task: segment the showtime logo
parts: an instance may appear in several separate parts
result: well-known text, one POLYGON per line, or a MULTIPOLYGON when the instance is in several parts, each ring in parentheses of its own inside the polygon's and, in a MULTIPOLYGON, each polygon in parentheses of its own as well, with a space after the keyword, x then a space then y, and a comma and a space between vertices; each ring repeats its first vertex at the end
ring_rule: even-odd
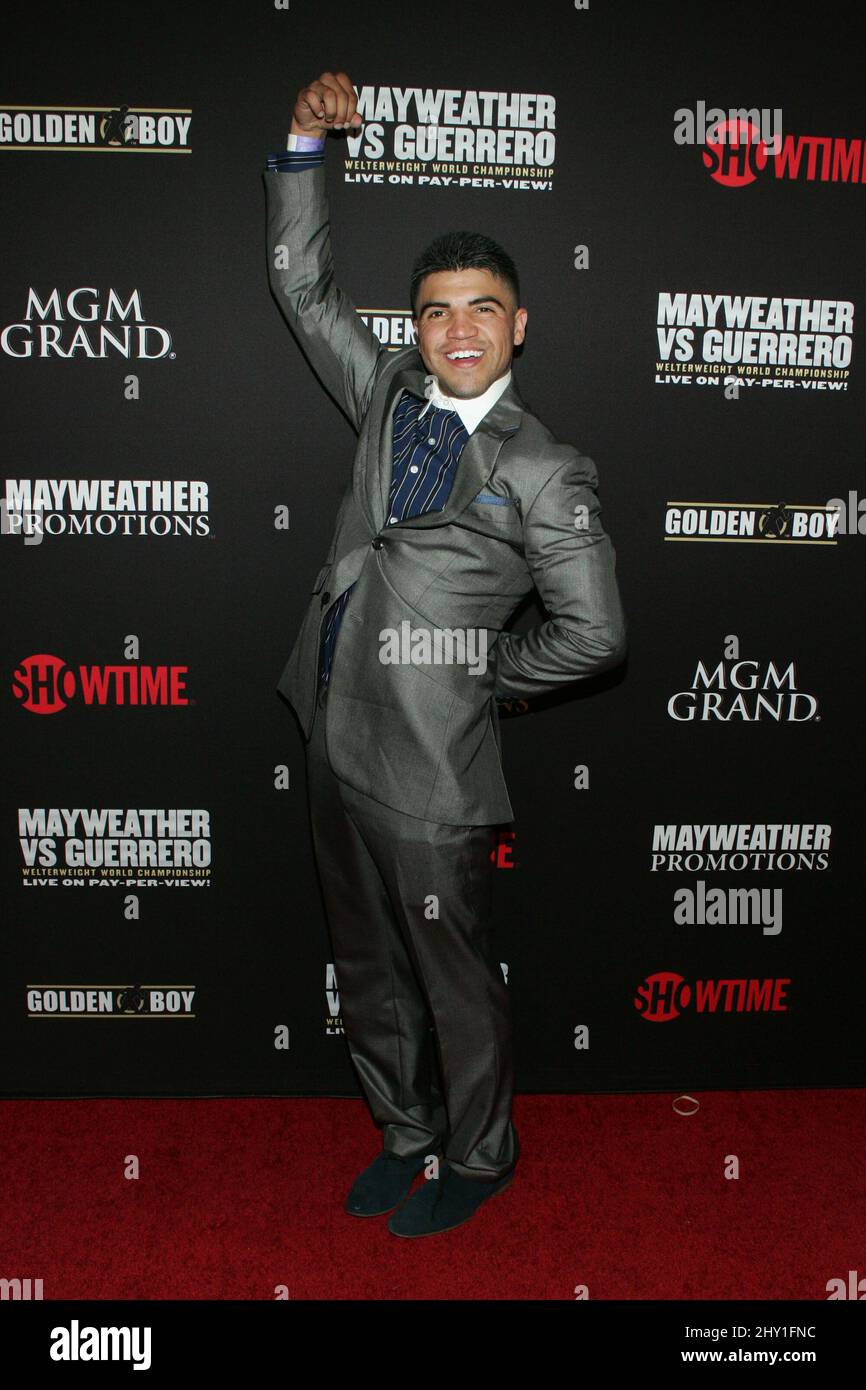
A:
POLYGON ((184 689, 189 667, 166 665, 149 666, 134 664, 71 667, 58 657, 48 654, 38 654, 26 658, 14 671, 11 692, 25 710, 41 715, 56 714, 77 698, 87 705, 144 706, 184 706, 192 703, 184 689))
MULTIPOLYGON (((770 148, 758 129, 749 121, 735 121, 725 120, 717 124, 708 134, 702 159, 713 180, 729 188, 742 187, 752 183, 765 168, 770 156, 770 148)), ((774 134, 773 145, 779 148, 779 136, 774 134)))
POLYGON ((771 163, 776 180, 798 180, 840 183, 861 183, 866 181, 866 144, 860 139, 847 140, 841 137, 780 135, 775 134, 771 142, 765 141, 756 125, 750 121, 731 121, 726 119, 717 123, 707 134, 702 160, 712 179, 725 188, 740 188, 752 185, 771 163))
POLYGON ((494 869, 513 870, 517 868, 518 864, 514 857, 516 833, 514 830, 497 827, 495 831, 494 844, 489 856, 494 869))
POLYGON ((692 987, 682 976, 670 971, 661 971, 648 976, 636 990, 634 1006, 646 1021, 661 1023, 671 1021, 692 1006, 696 1013, 704 1013, 787 1012, 788 1006, 784 999, 786 988, 791 982, 790 978, 697 980, 692 987))

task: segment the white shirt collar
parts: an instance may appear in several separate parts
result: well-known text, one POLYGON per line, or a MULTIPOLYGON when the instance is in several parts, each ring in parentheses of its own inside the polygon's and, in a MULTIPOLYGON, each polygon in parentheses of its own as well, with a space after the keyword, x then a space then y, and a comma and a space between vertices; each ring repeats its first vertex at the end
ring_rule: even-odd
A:
POLYGON ((493 382, 484 393, 474 398, 466 399, 453 398, 441 392, 438 385, 438 379, 433 378, 432 389, 427 405, 420 411, 420 419, 432 405, 447 410, 456 410, 468 434, 472 434, 476 427, 497 401, 510 382, 512 374, 510 368, 504 375, 493 382))

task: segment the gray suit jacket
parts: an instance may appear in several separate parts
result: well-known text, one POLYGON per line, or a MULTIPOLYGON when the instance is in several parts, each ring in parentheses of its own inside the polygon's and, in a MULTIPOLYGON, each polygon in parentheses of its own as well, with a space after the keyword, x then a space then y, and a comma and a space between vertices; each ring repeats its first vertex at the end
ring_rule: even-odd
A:
POLYGON ((445 509, 388 525, 393 412, 404 388, 425 399, 425 366, 415 346, 392 353, 380 344, 334 281, 324 166, 298 172, 265 171, 269 281, 280 310, 323 385, 345 410, 358 433, 354 462, 326 559, 311 583, 309 604, 277 688, 293 705, 309 739, 315 707, 321 623, 327 606, 354 583, 338 635, 324 709, 328 756, 336 776, 380 802, 417 817, 453 824, 500 823, 514 819, 502 767, 497 697, 535 697, 617 665, 626 653, 626 626, 615 576, 615 551, 601 524, 595 463, 568 444, 560 443, 523 403, 513 379, 465 443, 445 509), (487 670, 473 675, 469 662, 382 661, 383 630, 405 631, 473 630, 487 636, 487 670), (535 586, 550 617, 521 636, 502 631, 520 602, 535 586))

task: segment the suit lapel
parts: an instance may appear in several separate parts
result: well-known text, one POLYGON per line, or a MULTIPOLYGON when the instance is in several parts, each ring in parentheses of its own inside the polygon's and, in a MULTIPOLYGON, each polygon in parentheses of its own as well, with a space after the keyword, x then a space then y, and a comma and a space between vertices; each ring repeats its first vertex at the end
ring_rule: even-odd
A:
MULTIPOLYGON (((355 497, 373 531, 380 532, 386 523, 393 462, 393 416, 404 389, 426 402, 424 391, 426 372, 417 349, 412 348, 406 355, 408 365, 396 371, 381 396, 379 407, 373 411, 362 470, 355 473, 355 497)), ((469 437, 459 458, 452 488, 444 508, 395 523, 395 526, 416 528, 446 523, 453 520, 484 486, 492 473, 502 442, 520 428, 524 407, 513 377, 498 400, 469 437)))

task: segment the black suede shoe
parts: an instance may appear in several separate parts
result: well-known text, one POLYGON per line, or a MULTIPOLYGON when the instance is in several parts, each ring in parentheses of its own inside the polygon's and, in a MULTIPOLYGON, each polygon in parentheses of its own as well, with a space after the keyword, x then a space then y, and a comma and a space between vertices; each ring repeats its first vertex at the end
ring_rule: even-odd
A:
POLYGON ((514 1168, 498 1179, 487 1181, 466 1178, 451 1168, 444 1159, 440 1164, 440 1178, 425 1181, 389 1220, 388 1229, 394 1236, 415 1237, 447 1231, 467 1221, 484 1201, 509 1187, 514 1177, 514 1168))
POLYGON ((359 1216, 376 1216, 390 1211, 406 1197, 414 1179, 425 1167, 425 1156, 405 1158, 383 1151, 357 1178, 346 1200, 345 1209, 348 1213, 359 1216))

